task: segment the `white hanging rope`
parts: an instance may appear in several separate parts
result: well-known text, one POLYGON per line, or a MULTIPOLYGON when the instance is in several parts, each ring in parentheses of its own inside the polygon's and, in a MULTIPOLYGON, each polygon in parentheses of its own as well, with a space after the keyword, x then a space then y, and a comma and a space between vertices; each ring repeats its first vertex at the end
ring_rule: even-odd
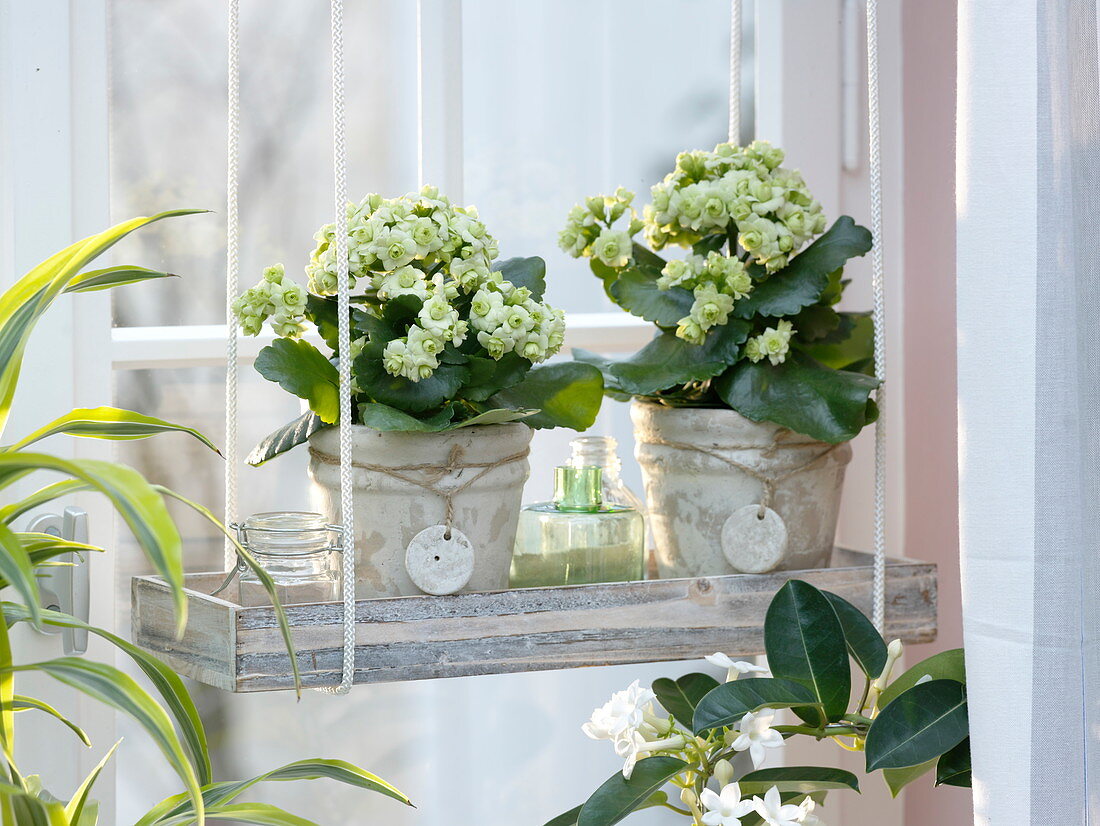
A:
POLYGON ((327 690, 336 694, 348 694, 354 681, 355 665, 355 539, 353 494, 351 372, 350 290, 347 239, 347 161, 344 76, 343 27, 343 0, 331 0, 333 154, 335 226, 335 252, 337 271, 339 406, 340 437, 339 448, 340 470, 340 518, 343 529, 343 610, 344 620, 342 678, 339 686, 327 690))
POLYGON ((875 393, 879 412, 875 428, 874 543, 873 608, 873 622, 880 632, 884 631, 885 615, 886 489, 886 416, 885 399, 886 361, 884 271, 882 241, 882 182, 881 178, 877 22, 877 0, 867 0, 866 13, 867 47, 869 138, 869 169, 871 202, 873 323, 874 327, 874 356, 875 376, 884 383, 875 393))
POLYGON ((740 140, 741 105, 741 59, 742 25, 741 18, 742 5, 741 0, 731 0, 730 19, 729 99, 728 141, 733 144, 739 144, 740 140))
MULTIPOLYGON (((237 487, 238 465, 238 329, 231 306, 239 293, 239 248, 240 234, 238 200, 240 96, 239 35, 239 0, 229 0, 228 33, 227 194, 226 324, 227 328, 226 348, 224 512, 224 522, 228 524, 236 520, 238 506, 237 487)), ((226 537, 224 547, 225 570, 233 570, 237 564, 237 556, 232 540, 226 537)))

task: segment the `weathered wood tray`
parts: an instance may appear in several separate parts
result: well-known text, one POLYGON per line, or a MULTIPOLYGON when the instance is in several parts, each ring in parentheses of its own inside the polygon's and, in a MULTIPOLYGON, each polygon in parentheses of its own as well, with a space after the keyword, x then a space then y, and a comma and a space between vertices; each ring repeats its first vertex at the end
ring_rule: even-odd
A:
MULTIPOLYGON (((720 651, 735 655, 763 654, 763 619, 772 596, 788 579, 799 578, 838 594, 870 614, 872 571, 870 554, 837 548, 831 568, 760 575, 736 575, 433 596, 359 600, 357 604, 356 684, 689 659, 720 651)), ((175 640, 173 609, 168 589, 158 577, 135 577, 132 582, 132 628, 134 640, 182 674, 227 691, 248 692, 293 688, 290 664, 271 606, 244 607, 210 594, 225 577, 221 571, 186 576, 189 622, 183 639, 175 640)), ((886 637, 924 643, 935 639, 937 598, 936 565, 917 561, 891 559, 887 567, 886 637)), ((286 606, 304 687, 318 687, 339 683, 342 663, 342 604, 337 602, 286 606)))

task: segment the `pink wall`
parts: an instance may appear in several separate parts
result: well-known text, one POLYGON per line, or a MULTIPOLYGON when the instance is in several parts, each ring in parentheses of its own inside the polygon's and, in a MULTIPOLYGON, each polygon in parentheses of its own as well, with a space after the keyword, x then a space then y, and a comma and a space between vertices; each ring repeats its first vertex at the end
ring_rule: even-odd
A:
MULTIPOLYGON (((905 270, 904 311, 906 498, 905 555, 936 562, 939 567, 939 637, 936 643, 913 648, 911 663, 940 650, 962 646, 962 627, 960 599, 957 480, 954 172, 956 61, 956 0, 910 0, 902 4, 904 136, 904 238, 905 270)), ((961 826, 972 822, 970 790, 937 788, 926 778, 908 788, 905 805, 905 826, 961 826)))

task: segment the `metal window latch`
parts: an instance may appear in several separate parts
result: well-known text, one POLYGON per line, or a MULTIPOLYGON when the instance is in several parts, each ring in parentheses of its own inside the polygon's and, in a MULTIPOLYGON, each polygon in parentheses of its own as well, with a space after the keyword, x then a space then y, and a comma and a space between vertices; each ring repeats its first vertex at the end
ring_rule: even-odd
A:
MULTIPOLYGON (((88 555, 70 551, 57 557, 55 561, 66 564, 44 567, 45 573, 38 578, 42 604, 45 608, 68 614, 85 623, 89 620, 90 583, 88 555)), ((86 544, 88 540, 87 512, 77 507, 66 507, 62 515, 44 514, 34 519, 28 527, 28 531, 48 534, 72 541, 86 544)), ((87 652, 88 632, 83 629, 43 625, 41 632, 51 634, 61 634, 65 656, 87 652)))

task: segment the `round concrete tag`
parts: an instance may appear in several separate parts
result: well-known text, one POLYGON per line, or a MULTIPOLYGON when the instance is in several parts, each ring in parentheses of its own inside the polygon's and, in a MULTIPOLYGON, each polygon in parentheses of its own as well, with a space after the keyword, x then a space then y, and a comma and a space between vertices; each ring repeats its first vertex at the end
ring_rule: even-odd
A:
POLYGON ((433 525, 417 533, 406 548, 406 569, 414 584, 423 592, 434 595, 452 594, 463 588, 470 580, 474 567, 474 549, 468 538, 458 529, 441 525, 433 525))
POLYGON ((727 519, 722 528, 721 541, 723 552, 729 562, 736 570, 746 573, 764 573, 774 570, 782 561, 785 555, 788 541, 787 529, 781 517, 770 508, 764 508, 762 517, 760 505, 748 505, 737 510, 727 519))

